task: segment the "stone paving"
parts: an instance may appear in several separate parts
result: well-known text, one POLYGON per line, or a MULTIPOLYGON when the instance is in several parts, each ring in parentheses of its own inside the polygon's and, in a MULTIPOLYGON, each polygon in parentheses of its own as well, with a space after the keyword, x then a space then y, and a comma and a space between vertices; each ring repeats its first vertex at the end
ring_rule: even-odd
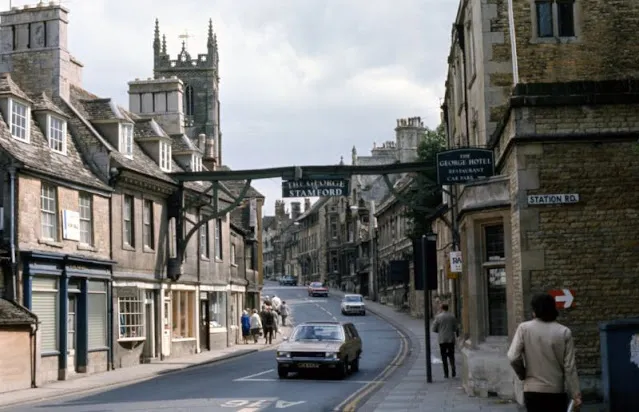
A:
MULTIPOLYGON (((399 311, 392 307, 367 300, 366 304, 369 311, 383 318, 409 334, 411 339, 412 363, 407 365, 404 370, 398 371, 396 380, 392 378, 384 386, 356 410, 360 412, 388 412, 409 411, 432 412, 518 412, 526 410, 517 404, 496 398, 469 397, 463 389, 460 377, 445 380, 441 362, 436 334, 431 334, 432 383, 426 383, 425 329, 423 319, 414 318, 404 312, 399 311)), ((599 412, 600 405, 584 405, 580 412, 599 412)), ((458 351, 456 355, 457 372, 461 371, 461 357, 458 351)), ((332 291, 333 295, 339 296, 342 292, 332 291)))

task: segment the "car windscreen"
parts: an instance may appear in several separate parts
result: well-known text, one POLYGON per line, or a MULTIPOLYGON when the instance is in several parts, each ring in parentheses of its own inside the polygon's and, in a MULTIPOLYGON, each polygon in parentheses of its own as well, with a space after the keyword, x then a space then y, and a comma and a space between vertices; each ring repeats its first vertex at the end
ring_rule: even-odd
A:
POLYGON ((344 300, 347 302, 362 302, 362 297, 360 296, 346 296, 344 300))
POLYGON ((296 327, 290 340, 295 341, 339 341, 343 340, 343 332, 341 326, 337 325, 301 325, 296 327))
POLYGON ((314 282, 310 284, 311 287, 320 288, 322 287, 322 283, 316 282, 314 282))

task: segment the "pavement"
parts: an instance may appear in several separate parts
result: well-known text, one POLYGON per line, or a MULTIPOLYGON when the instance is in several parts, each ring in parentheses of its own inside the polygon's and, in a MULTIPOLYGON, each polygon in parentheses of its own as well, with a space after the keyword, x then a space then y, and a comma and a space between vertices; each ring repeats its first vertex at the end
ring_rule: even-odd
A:
MULTIPOLYGON (((340 381, 318 376, 301 377, 293 375, 287 379, 278 379, 274 357, 275 345, 264 345, 263 340, 257 345, 239 345, 219 351, 116 370, 67 381, 54 382, 39 388, 0 394, 0 409, 21 412, 50 411, 88 412, 133 411, 215 411, 254 412, 288 410, 296 412, 334 411, 354 394, 359 394, 379 387, 389 377, 396 359, 405 344, 395 328, 379 317, 372 315, 345 318, 340 312, 339 298, 309 298, 304 287, 269 287, 265 288, 264 294, 277 295, 291 306, 293 321, 351 320, 356 326, 365 343, 359 371, 340 381)), ((282 329, 285 337, 290 329, 282 329)))
MULTIPOLYGON (((393 376, 377 392, 360 403, 353 410, 360 412, 397 412, 401 411, 430 412, 525 412, 525 408, 515 403, 496 398, 469 397, 464 390, 459 376, 448 379, 444 378, 442 362, 438 356, 439 352, 437 334, 431 333, 432 384, 426 382, 425 326, 424 319, 415 318, 390 306, 366 300, 367 310, 385 320, 396 327, 410 339, 410 354, 393 376)), ((603 404, 589 405, 582 405, 581 412, 603 412, 603 404)), ((461 372, 461 353, 456 351, 456 371, 461 372)), ((340 297, 344 293, 337 290, 331 290, 332 295, 340 297)))

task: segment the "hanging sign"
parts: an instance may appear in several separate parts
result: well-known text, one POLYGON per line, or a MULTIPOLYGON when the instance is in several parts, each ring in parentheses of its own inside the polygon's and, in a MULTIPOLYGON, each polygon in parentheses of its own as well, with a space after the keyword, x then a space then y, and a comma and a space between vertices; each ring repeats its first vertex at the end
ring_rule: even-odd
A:
POLYGON ((460 251, 451 251, 449 253, 450 271, 453 273, 461 273, 462 271, 462 252, 460 251))

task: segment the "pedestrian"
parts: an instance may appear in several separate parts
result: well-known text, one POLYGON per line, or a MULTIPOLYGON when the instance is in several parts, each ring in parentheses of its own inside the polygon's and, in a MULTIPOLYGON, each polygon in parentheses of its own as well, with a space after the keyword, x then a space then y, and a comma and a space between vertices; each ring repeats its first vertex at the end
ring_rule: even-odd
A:
POLYGON ((288 305, 287 306, 286 301, 282 301, 282 302, 280 306, 280 313, 282 321, 282 326, 286 326, 286 321, 290 313, 290 311, 288 305))
POLYGON ((449 312, 449 306, 447 303, 442 304, 440 313, 436 315, 432 327, 433 332, 437 332, 441 358, 443 365, 445 379, 449 377, 449 362, 450 364, 450 370, 452 378, 456 377, 455 350, 455 343, 458 332, 458 323, 454 315, 449 312))
POLYGON ((242 334, 243 342, 244 344, 248 344, 248 340, 251 333, 250 332, 251 327, 250 322, 250 317, 248 311, 249 310, 244 310, 241 319, 242 334))
POLYGON ((269 307, 264 312, 262 321, 262 325, 264 333, 265 340, 265 344, 272 344, 273 334, 276 326, 276 322, 275 317, 269 307))
POLYGON ((574 402, 574 410, 579 410, 582 403, 578 374, 575 359, 575 349, 571 329, 557 322, 558 313, 555 300, 552 296, 546 293, 533 295, 531 302, 533 319, 522 323, 518 326, 508 352, 508 358, 519 379, 523 381, 524 401, 528 412, 565 412, 569 404, 568 393, 574 402))
POLYGON ((258 338, 260 334, 260 330, 262 329, 262 324, 260 316, 257 312, 257 309, 253 309, 253 313, 250 318, 250 328, 251 334, 254 340, 254 343, 257 344, 258 342, 258 338))

